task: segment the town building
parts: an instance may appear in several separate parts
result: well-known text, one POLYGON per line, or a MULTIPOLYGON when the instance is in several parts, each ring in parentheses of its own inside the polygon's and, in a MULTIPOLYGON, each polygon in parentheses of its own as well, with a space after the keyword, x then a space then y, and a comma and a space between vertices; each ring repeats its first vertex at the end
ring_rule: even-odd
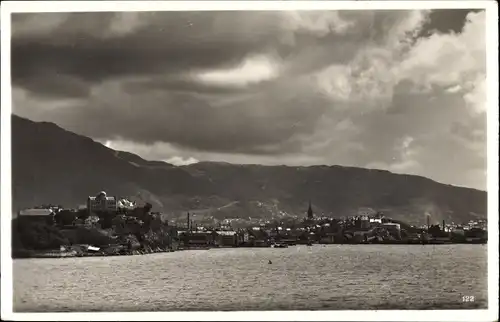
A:
POLYGON ((360 222, 361 220, 360 227, 362 229, 368 229, 370 226, 370 220, 368 216, 364 215, 362 217, 361 215, 360 222))
POLYGON ((220 246, 229 246, 233 247, 238 245, 238 236, 235 231, 217 231, 217 237, 216 244, 220 246))
POLYGON ((335 237, 336 233, 328 232, 323 236, 321 237, 320 242, 320 243, 325 244, 332 244, 336 242, 335 237))
POLYGON ((309 201, 309 205, 307 213, 307 218, 308 220, 312 220, 314 216, 314 214, 312 208, 311 201, 309 201))
POLYGON ((27 222, 37 222, 41 223, 54 224, 55 222, 54 215, 55 217, 55 212, 51 209, 33 208, 29 208, 31 209, 25 209, 18 212, 18 217, 20 221, 27 222))
POLYGON ((390 234, 398 239, 401 239, 401 229, 400 224, 396 223, 383 223, 382 225, 390 234))
POLYGON ((117 208, 123 213, 132 212, 136 207, 136 203, 129 200, 125 198, 119 198, 121 199, 117 199, 117 208))
POLYGON ((89 196, 87 200, 87 209, 89 213, 98 212, 112 213, 116 213, 118 206, 116 198, 111 196, 107 196, 106 192, 101 191, 96 197, 89 196))
POLYGON ((84 226, 88 228, 100 228, 99 220, 100 220, 98 216, 90 215, 92 216, 90 216, 84 220, 84 226))
POLYGON ((452 234, 464 236, 465 234, 465 230, 461 227, 455 227, 455 228, 451 230, 451 232, 452 234))
POLYGON ((207 247, 215 245, 215 235, 211 232, 204 232, 192 231, 180 232, 179 230, 178 234, 180 239, 183 242, 183 246, 188 248, 193 247, 207 247))

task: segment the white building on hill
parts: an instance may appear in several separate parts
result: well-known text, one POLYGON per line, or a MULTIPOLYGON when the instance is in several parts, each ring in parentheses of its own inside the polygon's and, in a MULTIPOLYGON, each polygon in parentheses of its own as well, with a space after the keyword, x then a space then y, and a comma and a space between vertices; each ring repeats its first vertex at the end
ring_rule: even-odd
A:
POLYGON ((115 197, 108 197, 104 191, 101 191, 98 195, 94 197, 90 196, 88 197, 87 202, 87 208, 89 212, 116 212, 117 210, 117 201, 115 197))

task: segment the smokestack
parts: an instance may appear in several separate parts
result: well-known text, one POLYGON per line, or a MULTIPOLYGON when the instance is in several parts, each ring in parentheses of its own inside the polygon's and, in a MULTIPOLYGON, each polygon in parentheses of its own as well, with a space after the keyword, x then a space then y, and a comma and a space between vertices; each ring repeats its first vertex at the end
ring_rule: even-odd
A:
POLYGON ((426 218, 427 216, 427 229, 431 228, 430 227, 430 214, 427 214, 426 218))
POLYGON ((194 225, 194 220, 191 220, 191 228, 193 231, 194 225))
POLYGON ((188 211, 187 216, 187 230, 190 231, 190 214, 188 211))
POLYGON ((443 220, 443 229, 442 229, 444 233, 445 229, 445 220, 443 220))

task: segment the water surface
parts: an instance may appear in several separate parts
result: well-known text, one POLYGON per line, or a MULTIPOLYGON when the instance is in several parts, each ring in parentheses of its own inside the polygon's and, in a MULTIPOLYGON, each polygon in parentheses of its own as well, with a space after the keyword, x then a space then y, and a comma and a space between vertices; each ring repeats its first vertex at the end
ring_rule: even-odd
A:
POLYGON ((168 311, 191 310, 288 310, 383 309, 440 309, 487 308, 487 249, 485 245, 314 245, 313 247, 295 246, 285 249, 261 248, 241 248, 186 251, 137 256, 51 259, 14 259, 14 312, 39 311, 168 311), (462 303, 462 296, 475 296, 475 303, 462 303))

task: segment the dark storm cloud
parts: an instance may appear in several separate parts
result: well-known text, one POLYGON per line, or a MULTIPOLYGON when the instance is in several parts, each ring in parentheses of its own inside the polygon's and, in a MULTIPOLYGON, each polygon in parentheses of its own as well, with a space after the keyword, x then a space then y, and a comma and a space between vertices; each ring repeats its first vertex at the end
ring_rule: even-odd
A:
POLYGON ((430 11, 429 19, 428 23, 424 27, 423 34, 428 34, 434 31, 445 33, 453 32, 457 33, 461 32, 465 24, 467 15, 470 12, 478 12, 482 10, 459 9, 451 10, 438 9, 430 11))
POLYGON ((212 12, 208 14, 192 12, 122 13, 124 17, 138 14, 141 23, 122 33, 113 30, 112 26, 118 15, 111 13, 70 13, 63 17, 58 13, 28 14, 15 14, 13 18, 12 63, 12 77, 14 85, 23 87, 35 93, 63 95, 66 89, 69 96, 87 94, 82 85, 114 78, 146 75, 173 74, 187 70, 233 66, 250 54, 274 52, 284 60, 297 60, 301 63, 290 68, 297 73, 318 69, 335 62, 343 63, 351 58, 356 47, 363 41, 380 42, 385 35, 386 28, 401 18, 389 11, 380 11, 374 13, 343 12, 338 15, 348 20, 356 17, 359 21, 355 32, 348 32, 343 36, 331 31, 315 33, 302 29, 290 31, 281 24, 279 14, 271 12, 212 12), (58 19, 59 23, 47 32, 22 32, 30 20, 39 23, 58 19), (66 78, 74 80, 61 89, 52 91, 41 83, 48 81, 54 84, 62 84, 66 78), (74 82, 78 89, 70 88, 74 82), (44 79, 39 79, 38 75, 44 75, 44 79), (285 37, 292 38, 289 43, 285 37))
MULTIPOLYGON (((37 94, 71 97, 88 95, 92 86, 101 82, 133 78, 119 85, 120 89, 132 95, 125 100, 114 97, 116 104, 109 104, 109 100, 86 102, 73 109, 61 111, 57 119, 71 129, 93 137, 118 137, 144 143, 163 141, 200 150, 273 154, 300 149, 293 136, 314 132, 314 123, 329 105, 325 100, 301 89, 272 84, 266 84, 265 80, 254 86, 235 87, 230 84, 222 84, 201 82, 181 74, 191 71, 208 70, 237 66, 244 58, 260 53, 272 53, 280 61, 299 61, 301 64, 288 64, 287 69, 288 77, 297 76, 335 62, 346 62, 357 49, 361 36, 349 38, 340 36, 331 30, 300 28, 290 31, 282 26, 281 13, 265 12, 213 12, 209 13, 163 12, 140 14, 141 23, 122 33, 110 32, 107 36, 103 31, 110 30, 115 15, 107 13, 86 13, 70 14, 47 33, 19 33, 13 37, 13 84, 37 94), (124 106, 130 106, 131 113, 123 113, 124 106), (331 55, 332 50, 338 45, 341 40, 342 46, 331 55), (226 101, 237 101, 228 107, 226 101), (306 114, 302 113, 307 106, 310 111, 306 114), (207 99, 202 93, 213 95, 207 99), (251 93, 250 100, 244 99, 251 93)), ((27 19, 23 17, 22 21, 14 21, 14 31, 21 28, 27 19)), ((39 19, 53 20, 56 14, 39 14, 39 19)))
POLYGON ((208 98, 183 92, 148 92, 147 96, 136 93, 116 100, 116 105, 110 106, 101 101, 89 101, 76 108, 59 111, 56 119, 73 130, 97 138, 118 138, 143 143, 162 141, 203 151, 274 154, 299 150, 300 145, 292 140, 295 135, 312 133, 315 129, 314 124, 328 105, 321 98, 313 97, 304 92, 288 93, 278 97, 269 97, 264 94, 255 94, 249 101, 245 100, 237 104, 230 104, 226 106, 213 106, 208 98), (308 114, 303 114, 302 104, 307 104, 312 111, 308 114), (148 99, 147 105, 140 103, 148 99), (97 119, 101 122, 89 122, 97 119), (272 109, 272 113, 265 112, 272 109))
POLYGON ((39 70, 38 75, 20 75, 16 73, 13 73, 13 84, 18 85, 30 91, 43 98, 65 97, 72 98, 88 97, 93 83, 80 78, 65 74, 55 72, 52 70, 39 70))
MULTIPOLYGON (((141 14, 141 18, 147 23, 122 35, 118 33, 102 36, 103 31, 109 30, 114 14, 104 13, 71 13, 63 22, 48 33, 38 34, 14 35, 12 42, 13 83, 36 92, 40 92, 30 78, 42 74, 49 78, 63 75, 80 79, 87 82, 98 82, 111 78, 172 73, 191 69, 212 68, 233 65, 249 54, 266 50, 272 40, 272 34, 256 30, 248 32, 231 31, 232 24, 237 23, 238 17, 242 13, 215 13, 208 15, 193 13, 164 12, 160 13, 141 14), (214 29, 227 29, 221 33, 213 33, 214 29)), ((16 25, 25 22, 27 18, 14 19, 13 30, 16 31, 16 25)), ((52 14, 34 14, 46 16, 39 19, 50 19, 52 14)))
POLYGON ((395 171, 426 175, 447 182, 456 182, 456 172, 467 172, 468 185, 481 185, 482 179, 473 179, 484 167, 484 117, 481 84, 484 74, 482 43, 484 15, 467 15, 467 11, 378 11, 265 12, 174 12, 46 14, 16 14, 13 18, 12 54, 12 74, 15 112, 33 119, 52 121, 70 130, 141 153, 143 157, 159 159, 190 159, 281 164, 336 164, 379 167, 395 171), (438 159, 444 152, 455 157, 453 165, 438 159))
MULTIPOLYGON (((12 48, 13 82, 36 92, 41 92, 27 79, 48 72, 50 77, 63 74, 86 81, 97 82, 107 78, 131 75, 147 75, 201 68, 214 68, 233 65, 252 53, 273 50, 286 60, 302 53, 294 48, 308 47, 318 56, 311 63, 323 67, 326 62, 324 58, 335 45, 338 36, 330 32, 312 38, 309 32, 295 31, 293 46, 279 41, 285 32, 274 20, 278 19, 274 13, 260 12, 212 12, 208 15, 201 12, 175 12, 141 13, 139 18, 145 22, 123 34, 115 33, 103 37, 103 32, 111 28, 115 14, 103 12, 99 13, 72 13, 60 19, 61 13, 25 14, 14 14, 12 48), (37 21, 61 19, 60 23, 46 33, 16 33, 29 19, 37 21), (244 21, 255 21, 261 25, 249 30, 238 26, 244 21)), ((376 13, 341 12, 340 17, 348 18, 366 16, 356 33, 348 33, 351 43, 343 41, 341 45, 356 46, 360 40, 378 42, 386 35, 388 26, 395 24, 402 17, 393 11, 380 11, 376 13)), ((424 30, 460 31, 465 21, 467 10, 436 10, 431 12, 429 21, 425 26, 424 30)), ((352 50, 336 51, 334 59, 343 62, 352 54, 352 50)), ((129 15, 136 13, 123 13, 129 15)))

